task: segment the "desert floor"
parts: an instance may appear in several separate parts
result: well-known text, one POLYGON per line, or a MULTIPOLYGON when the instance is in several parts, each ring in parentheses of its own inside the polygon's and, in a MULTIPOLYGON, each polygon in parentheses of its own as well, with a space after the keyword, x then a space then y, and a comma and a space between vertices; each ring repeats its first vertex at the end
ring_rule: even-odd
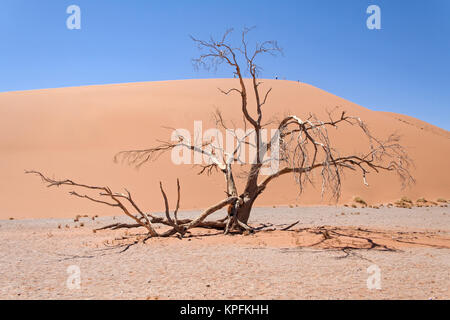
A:
MULTIPOLYGON (((254 210, 252 225, 257 226, 261 223, 275 223, 272 229, 249 236, 231 236, 215 235, 215 231, 201 231, 185 239, 155 239, 129 246, 144 231, 137 229, 93 232, 93 229, 112 223, 128 220, 122 217, 82 218, 78 223, 72 220, 24 220, 0 221, 0 299, 450 299, 450 208, 377 209, 328 207, 284 208, 259 208, 254 210), (367 279, 371 276, 367 269, 374 265, 378 266, 381 273, 381 289, 368 289, 367 279), (80 270, 81 284, 79 289, 67 287, 67 280, 71 275, 67 270, 80 270), (298 220, 299 224, 288 231, 278 230, 298 220)), ((184 212, 182 216, 194 216, 196 212, 184 212)))

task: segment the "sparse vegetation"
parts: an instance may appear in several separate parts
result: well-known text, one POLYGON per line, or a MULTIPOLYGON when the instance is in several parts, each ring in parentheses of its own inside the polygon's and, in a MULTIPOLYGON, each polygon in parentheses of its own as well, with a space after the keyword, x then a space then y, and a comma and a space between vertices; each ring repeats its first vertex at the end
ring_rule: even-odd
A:
MULTIPOLYGON (((416 200, 416 206, 419 207, 428 207, 439 206, 439 203, 437 203, 441 201, 438 200, 442 200, 441 198, 437 200, 439 201, 437 202, 431 201, 427 200, 423 197, 416 200)), ((444 200, 445 202, 445 199, 444 200)))
POLYGON ((413 201, 407 197, 405 196, 401 198, 401 201, 407 203, 411 204, 412 206, 413 202, 413 201))
POLYGON ((354 202, 358 203, 364 206, 367 206, 367 204, 365 200, 364 200, 360 197, 355 197, 354 200, 354 202))
POLYGON ((412 207, 412 202, 406 201, 403 200, 403 198, 400 200, 395 202, 395 206, 398 208, 400 208, 411 209, 412 207))

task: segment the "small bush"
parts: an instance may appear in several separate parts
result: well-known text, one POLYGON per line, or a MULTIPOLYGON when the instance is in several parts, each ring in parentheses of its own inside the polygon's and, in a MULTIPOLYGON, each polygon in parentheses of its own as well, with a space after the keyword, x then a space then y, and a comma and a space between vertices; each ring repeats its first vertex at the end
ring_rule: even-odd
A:
POLYGON ((359 197, 355 197, 354 202, 358 203, 362 205, 367 206, 367 204, 363 199, 359 197))
POLYGON ((395 206, 399 208, 404 208, 411 209, 413 204, 412 205, 412 201, 405 197, 404 197, 400 200, 395 202, 395 206))
POLYGON ((404 202, 412 204, 413 203, 412 200, 411 200, 408 198, 404 196, 404 197, 401 198, 401 201, 404 202))

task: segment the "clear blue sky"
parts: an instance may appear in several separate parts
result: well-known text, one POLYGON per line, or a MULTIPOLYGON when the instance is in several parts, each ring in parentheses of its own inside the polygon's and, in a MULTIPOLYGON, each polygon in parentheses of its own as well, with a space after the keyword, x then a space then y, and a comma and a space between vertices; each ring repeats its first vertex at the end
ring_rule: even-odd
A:
POLYGON ((446 129, 450 130, 450 0, 444 0, 291 0, 229 0, 225 1, 209 0, 69 0, 0 0, 0 92, 32 89, 112 83, 200 78, 231 77, 228 70, 220 69, 215 73, 194 70, 190 60, 199 53, 189 38, 189 34, 202 38, 220 34, 230 26, 238 30, 245 26, 257 26, 252 37, 262 40, 276 39, 284 49, 285 55, 279 58, 265 60, 263 77, 271 78, 277 75, 281 78, 303 81, 372 109, 403 113, 419 118, 446 129), (73 3, 81 7, 82 30, 67 30, 66 25, 66 8, 73 3), (368 30, 366 26, 366 9, 373 3, 381 8, 382 30, 368 30))

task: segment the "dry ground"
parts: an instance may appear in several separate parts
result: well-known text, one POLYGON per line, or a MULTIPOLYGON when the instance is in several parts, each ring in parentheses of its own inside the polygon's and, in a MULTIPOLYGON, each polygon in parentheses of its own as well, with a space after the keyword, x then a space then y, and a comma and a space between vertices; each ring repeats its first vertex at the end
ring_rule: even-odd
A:
MULTIPOLYGON (((271 222, 278 228, 300 221, 291 231, 268 231, 249 236, 224 236, 204 231, 187 239, 156 239, 134 245, 123 252, 142 230, 91 231, 104 225, 127 220, 123 217, 73 220, 32 220, 0 221, 0 299, 450 299, 450 208, 379 209, 360 209, 329 207, 289 208, 255 208, 252 225, 271 222), (381 271, 381 290, 369 290, 366 283, 368 276, 367 267, 377 265, 381 271), (79 266, 81 273, 81 289, 67 289, 68 266, 79 266)), ((193 216, 196 212, 184 212, 181 216, 193 216)))

